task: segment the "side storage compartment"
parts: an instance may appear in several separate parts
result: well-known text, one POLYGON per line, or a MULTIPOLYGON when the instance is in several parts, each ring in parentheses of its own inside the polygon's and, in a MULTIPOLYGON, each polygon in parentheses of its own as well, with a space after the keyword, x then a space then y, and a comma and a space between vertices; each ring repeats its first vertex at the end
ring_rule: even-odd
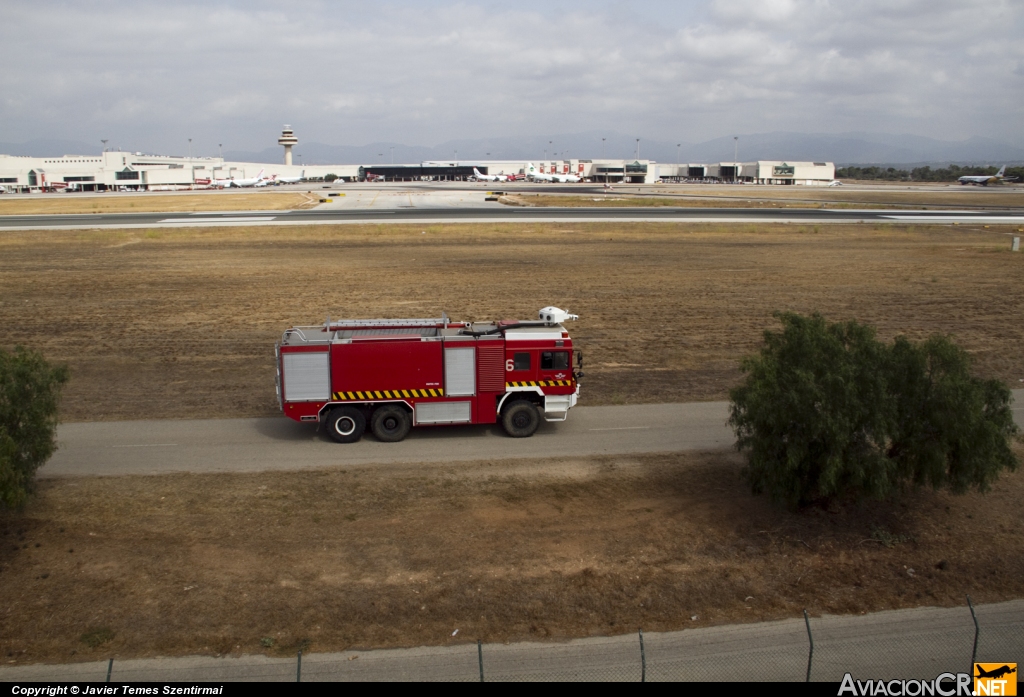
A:
POLYGON ((282 350, 282 397, 284 402, 305 401, 327 401, 330 396, 330 376, 329 355, 325 346, 323 350, 315 351, 294 351, 282 350))

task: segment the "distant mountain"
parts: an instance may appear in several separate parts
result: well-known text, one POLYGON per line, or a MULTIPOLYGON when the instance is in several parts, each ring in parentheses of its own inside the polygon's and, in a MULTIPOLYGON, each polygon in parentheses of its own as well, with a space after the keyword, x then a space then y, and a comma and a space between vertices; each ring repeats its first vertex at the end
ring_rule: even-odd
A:
MULTIPOLYGON (((737 143, 731 135, 699 143, 660 141, 641 138, 639 144, 640 157, 667 163, 679 161, 698 163, 731 162, 736 146, 740 161, 757 160, 830 161, 840 165, 882 165, 1011 164, 1024 162, 1024 148, 988 138, 975 137, 962 141, 945 141, 913 135, 854 132, 836 134, 774 132, 740 135, 737 143)), ((637 137, 615 132, 590 132, 529 137, 496 136, 491 138, 451 140, 432 147, 414 146, 391 142, 377 142, 358 146, 300 142, 293 150, 295 164, 377 164, 431 161, 518 160, 581 158, 634 158, 637 151, 637 137)), ((78 141, 37 139, 23 143, 0 143, 0 153, 41 157, 98 154, 102 148, 78 141)), ((282 147, 274 146, 258 151, 229 151, 224 153, 226 160, 275 163, 283 160, 282 147)))
MULTIPOLYGON (((838 165, 857 164, 893 165, 922 164, 998 164, 1024 161, 1024 148, 986 138, 974 137, 964 141, 946 141, 905 134, 844 133, 840 134, 811 134, 776 132, 739 135, 738 143, 729 135, 700 143, 673 142, 639 139, 640 158, 675 163, 678 153, 679 161, 709 163, 732 160, 737 145, 740 161, 758 160, 831 161, 838 165)), ((619 133, 587 133, 529 137, 502 137, 448 141, 434 147, 411 146, 395 143, 379 142, 361 146, 338 146, 319 143, 300 143, 293 151, 307 164, 391 163, 393 151, 394 162, 453 161, 456 157, 462 161, 495 159, 532 160, 559 158, 634 158, 637 151, 636 138, 619 133)), ((281 147, 272 147, 258 152, 229 151, 224 157, 242 161, 277 162, 283 157, 281 147)))

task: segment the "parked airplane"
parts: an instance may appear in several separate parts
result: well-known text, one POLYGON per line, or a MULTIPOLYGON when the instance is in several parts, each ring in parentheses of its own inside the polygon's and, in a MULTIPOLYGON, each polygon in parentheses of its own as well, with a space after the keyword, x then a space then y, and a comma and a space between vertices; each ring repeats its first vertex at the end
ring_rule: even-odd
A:
POLYGON ((539 172, 532 163, 527 163, 526 170, 526 176, 527 180, 534 181, 554 182, 555 180, 554 175, 539 172))
POLYGON ((303 169, 298 177, 281 177, 274 174, 274 184, 288 184, 301 182, 305 179, 304 175, 304 171, 303 169))
POLYGON ((962 185, 972 184, 977 185, 987 186, 991 183, 995 183, 1005 181, 1017 181, 1015 177, 1006 178, 1004 175, 1007 166, 1003 165, 995 175, 967 175, 959 177, 958 182, 962 185))
POLYGON ((538 172, 532 163, 528 163, 526 169, 526 179, 534 181, 541 181, 561 183, 577 183, 582 181, 581 177, 571 174, 562 174, 554 173, 548 174, 538 172))
POLYGON ((508 176, 503 174, 491 175, 483 175, 475 166, 473 170, 475 178, 480 181, 495 182, 506 182, 510 179, 508 176))
POLYGON ((258 183, 268 181, 263 178, 264 169, 261 169, 257 176, 253 178, 233 179, 215 179, 211 182, 211 186, 218 188, 245 187, 253 187, 258 185, 265 186, 258 183))

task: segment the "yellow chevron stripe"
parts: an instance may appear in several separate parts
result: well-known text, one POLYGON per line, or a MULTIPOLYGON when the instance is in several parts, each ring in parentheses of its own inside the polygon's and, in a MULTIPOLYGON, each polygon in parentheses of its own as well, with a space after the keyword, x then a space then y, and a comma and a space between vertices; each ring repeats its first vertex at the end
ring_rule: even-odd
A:
MULTIPOLYGON (((445 397, 444 388, 437 388, 367 391, 331 392, 331 400, 336 401, 349 401, 381 399, 387 399, 445 397)), ((520 382, 506 382, 506 386, 521 386, 538 385, 536 382, 520 382)))

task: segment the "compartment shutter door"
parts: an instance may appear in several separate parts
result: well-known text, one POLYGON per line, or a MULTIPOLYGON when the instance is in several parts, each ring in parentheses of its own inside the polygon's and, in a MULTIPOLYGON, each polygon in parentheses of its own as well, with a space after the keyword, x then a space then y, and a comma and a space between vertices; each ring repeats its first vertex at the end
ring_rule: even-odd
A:
POLYGON ((478 346, 478 385, 481 393, 505 391, 505 374, 504 357, 505 349, 503 341, 481 341, 478 346))
POLYGON ((475 348, 470 347, 466 348, 446 348, 445 353, 445 377, 446 381, 445 392, 446 396, 472 396, 476 393, 475 348))
POLYGON ((324 352, 283 353, 284 383, 284 401, 325 401, 329 399, 329 354, 324 352))
POLYGON ((447 423, 469 423, 471 419, 471 402, 467 401, 460 402, 418 403, 415 408, 416 424, 447 423))

